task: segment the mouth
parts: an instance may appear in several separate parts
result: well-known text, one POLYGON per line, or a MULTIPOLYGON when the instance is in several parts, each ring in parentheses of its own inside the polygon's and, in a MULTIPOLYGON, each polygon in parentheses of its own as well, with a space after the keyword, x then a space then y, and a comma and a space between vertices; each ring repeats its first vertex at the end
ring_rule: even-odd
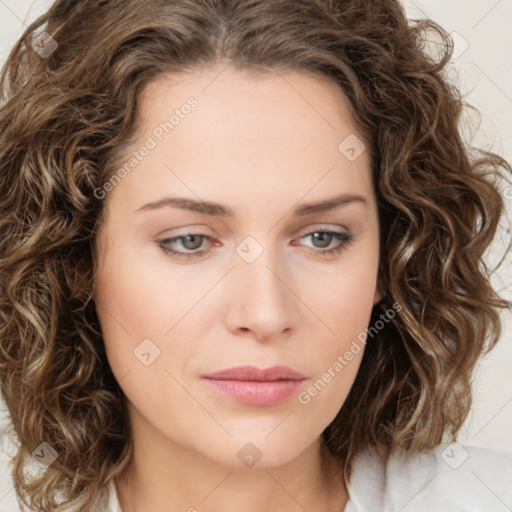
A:
POLYGON ((227 369, 203 376, 203 380, 209 387, 242 404, 263 406, 275 405, 296 394, 306 378, 303 374, 284 366, 277 366, 262 370, 253 366, 242 366, 227 369))
POLYGON ((203 377, 208 378, 221 379, 225 380, 229 379, 234 380, 246 380, 262 382, 284 380, 301 380, 306 379, 304 375, 288 367, 280 365, 264 369, 260 369, 254 366, 247 365, 224 369, 211 374, 205 375, 203 377))
POLYGON ((277 404, 296 394, 301 386, 303 380, 288 380, 268 381, 264 382, 258 381, 245 381, 229 379, 212 379, 208 378, 203 380, 213 389, 231 398, 240 403, 251 405, 269 406, 277 404))

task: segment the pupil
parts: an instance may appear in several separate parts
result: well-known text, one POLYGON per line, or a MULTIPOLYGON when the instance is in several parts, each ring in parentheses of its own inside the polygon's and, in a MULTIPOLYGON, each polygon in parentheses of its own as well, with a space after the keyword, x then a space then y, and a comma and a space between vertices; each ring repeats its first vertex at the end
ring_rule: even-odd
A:
POLYGON ((320 246, 317 247, 325 247, 329 245, 331 240, 332 235, 329 233, 319 232, 317 232, 313 234, 314 240, 322 242, 320 246))
POLYGON ((187 235, 184 239, 184 244, 186 248, 191 250, 196 249, 201 246, 201 237, 197 235, 187 235), (191 240, 193 242, 190 244, 186 243, 191 240), (196 239, 195 243, 194 244, 194 239, 196 239))

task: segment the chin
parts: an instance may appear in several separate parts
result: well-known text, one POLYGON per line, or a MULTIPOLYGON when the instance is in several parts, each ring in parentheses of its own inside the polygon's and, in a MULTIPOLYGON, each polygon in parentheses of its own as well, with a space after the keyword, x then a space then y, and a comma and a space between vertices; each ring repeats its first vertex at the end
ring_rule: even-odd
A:
POLYGON ((239 436, 224 442, 220 443, 218 439, 213 441, 206 446, 197 448, 204 456, 221 464, 238 470, 255 469, 266 469, 279 467, 288 464, 298 457, 306 450, 311 447, 319 436, 312 435, 308 441, 302 437, 290 435, 284 431, 280 435, 274 432, 269 435, 265 429, 265 434, 257 433, 255 435, 239 436))

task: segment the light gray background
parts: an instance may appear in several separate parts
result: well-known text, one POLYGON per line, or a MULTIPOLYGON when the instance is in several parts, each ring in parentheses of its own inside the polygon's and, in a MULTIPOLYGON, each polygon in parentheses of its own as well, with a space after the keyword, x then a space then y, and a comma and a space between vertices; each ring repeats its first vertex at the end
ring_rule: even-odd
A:
MULTIPOLYGON (((483 114, 479 137, 473 140, 480 145, 492 149, 511 161, 512 157, 512 37, 512 0, 459 0, 455 1, 437 0, 404 0, 409 17, 415 18, 427 16, 437 21, 449 32, 456 32, 456 57, 453 61, 453 76, 467 97, 467 101, 475 105, 483 114)), ((504 316, 504 330, 500 346, 485 360, 480 364, 474 388, 475 394, 473 410, 460 439, 462 443, 512 451, 512 387, 509 382, 512 372, 512 315, 508 314, 504 316)), ((30 2, 26 0, 0 0, 0 65, 4 62, 10 48, 21 34, 23 28, 52 3, 41 0, 30 2)), ((493 282, 506 298, 512 299, 512 258, 509 257, 505 267, 496 275, 493 282)), ((489 257, 492 262, 503 252, 503 243, 497 242, 489 257)), ((512 195, 509 193, 508 206, 509 215, 512 210, 512 195)))

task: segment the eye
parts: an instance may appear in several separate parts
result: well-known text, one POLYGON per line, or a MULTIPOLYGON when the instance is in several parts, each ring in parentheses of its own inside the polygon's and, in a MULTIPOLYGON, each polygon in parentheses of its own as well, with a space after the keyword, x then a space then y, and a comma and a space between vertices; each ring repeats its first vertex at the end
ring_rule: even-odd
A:
POLYGON ((182 258, 198 257, 207 253, 212 249, 205 249, 197 250, 202 246, 205 239, 211 239, 209 236, 198 233, 188 233, 188 234, 162 240, 158 242, 158 244, 164 252, 182 258), (185 252, 173 249, 169 246, 177 244, 177 241, 187 251, 192 251, 190 252, 185 252))
POLYGON ((305 234, 300 239, 310 238, 313 241, 315 249, 321 249, 314 252, 324 255, 334 256, 343 250, 353 239, 353 235, 347 232, 341 232, 328 229, 318 229, 305 234), (325 248, 330 246, 336 240, 338 241, 337 245, 326 249, 325 248))
MULTIPOLYGON (((195 257, 199 258, 209 253, 212 249, 211 245, 221 245, 211 242, 211 236, 191 232, 186 234, 158 241, 159 247, 166 253, 178 258, 187 259, 195 257), (210 247, 201 249, 205 240, 210 240, 210 247)), ((343 232, 326 229, 321 228, 307 233, 301 236, 299 240, 305 239, 309 237, 313 242, 313 252, 317 254, 329 256, 334 256, 342 251, 353 239, 353 235, 348 232, 343 232), (332 247, 330 247, 334 241, 339 242, 332 247)))

